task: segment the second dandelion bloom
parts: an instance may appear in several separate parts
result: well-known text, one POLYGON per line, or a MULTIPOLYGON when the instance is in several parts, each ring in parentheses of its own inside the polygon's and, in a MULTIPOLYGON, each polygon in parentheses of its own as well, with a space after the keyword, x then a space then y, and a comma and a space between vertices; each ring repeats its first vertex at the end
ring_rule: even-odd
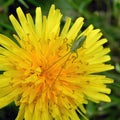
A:
POLYGON ((9 38, 3 35, 0 35, 0 71, 4 71, 0 76, 0 92, 0 101, 0 108, 4 107, 13 101, 19 106, 19 111, 16 120, 57 120, 79 120, 78 114, 86 113, 83 105, 88 103, 88 99, 89 100, 99 103, 100 101, 109 102, 111 101, 107 94, 110 94, 111 90, 107 88, 106 84, 110 84, 114 81, 104 75, 98 73, 106 71, 113 69, 112 65, 105 63, 110 60, 110 56, 106 54, 110 52, 110 48, 104 48, 103 46, 107 41, 108 39, 102 38, 102 34, 99 29, 94 29, 93 25, 88 26, 84 31, 81 31, 81 26, 82 28, 84 22, 82 17, 78 18, 71 27, 71 19, 67 17, 65 24, 62 28, 60 27, 62 15, 59 9, 55 9, 55 5, 52 5, 49 12, 48 16, 43 16, 40 7, 36 8, 36 13, 35 22, 29 13, 25 15, 20 7, 16 9, 19 21, 19 23, 13 15, 10 15, 10 19, 17 33, 14 37, 17 41, 17 43, 14 42, 9 38), (72 44, 76 41, 77 42, 85 35, 84 42, 77 44, 72 44), (72 51, 71 47, 74 47, 75 51, 72 51))

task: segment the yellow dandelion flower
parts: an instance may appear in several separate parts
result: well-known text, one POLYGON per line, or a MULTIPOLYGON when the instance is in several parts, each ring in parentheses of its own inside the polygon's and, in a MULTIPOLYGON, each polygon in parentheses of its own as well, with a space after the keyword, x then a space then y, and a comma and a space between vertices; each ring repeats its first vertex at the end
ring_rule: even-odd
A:
POLYGON ((19 111, 16 120, 57 120, 79 120, 78 113, 82 115, 86 113, 83 105, 88 103, 88 99, 95 102, 105 101, 103 102, 110 102, 110 98, 105 94, 109 94, 111 90, 105 85, 114 82, 105 76, 97 73, 113 69, 113 67, 105 62, 110 61, 110 56, 106 54, 110 52, 110 48, 104 48, 102 45, 108 41, 104 38, 102 38, 102 32, 98 29, 94 29, 92 24, 82 32, 80 30, 84 22, 82 17, 79 17, 71 27, 71 18, 67 18, 66 22, 62 29, 60 27, 60 22, 62 15, 59 9, 55 9, 55 5, 52 5, 49 12, 48 17, 42 15, 41 8, 39 7, 36 8, 36 13, 35 22, 29 13, 25 15, 20 7, 17 8, 17 12, 19 23, 13 15, 10 15, 10 19, 18 35, 13 35, 17 42, 17 44, 7 37, 1 34, 0 37, 0 71, 3 71, 3 74, 0 74, 0 94, 0 109, 7 105, 13 101, 19 106, 19 111))

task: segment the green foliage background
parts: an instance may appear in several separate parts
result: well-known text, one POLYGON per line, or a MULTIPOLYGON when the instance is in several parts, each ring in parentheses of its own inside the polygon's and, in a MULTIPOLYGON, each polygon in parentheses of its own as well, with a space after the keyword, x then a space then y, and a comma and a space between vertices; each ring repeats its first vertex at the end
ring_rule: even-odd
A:
MULTIPOLYGON (((109 41, 107 45, 111 48, 111 54, 110 52, 111 58, 111 64, 115 65, 115 70, 109 72, 105 72, 106 75, 114 79, 114 84, 110 85, 112 92, 110 96, 112 101, 111 103, 103 103, 97 104, 90 102, 89 103, 86 107, 87 111, 87 115, 90 120, 120 120, 120 0, 0 0, 0 33, 1 33, 8 36, 8 37, 12 38, 12 34, 15 33, 15 32, 9 20, 8 15, 12 14, 16 15, 16 8, 20 5, 25 12, 30 12, 33 16, 35 15, 34 11, 37 6, 41 6, 42 9, 44 14, 48 14, 47 13, 50 7, 53 2, 56 6, 56 8, 60 8, 64 16, 63 15, 62 23, 64 23, 65 17, 68 16, 72 18, 73 22, 78 17, 82 16, 85 18, 85 22, 84 27, 86 27, 90 24, 94 24, 95 28, 100 28, 104 35, 109 41)), ((17 114, 18 108, 13 105, 15 104, 10 104, 10 105, 0 110, 0 120, 14 120, 17 114)))

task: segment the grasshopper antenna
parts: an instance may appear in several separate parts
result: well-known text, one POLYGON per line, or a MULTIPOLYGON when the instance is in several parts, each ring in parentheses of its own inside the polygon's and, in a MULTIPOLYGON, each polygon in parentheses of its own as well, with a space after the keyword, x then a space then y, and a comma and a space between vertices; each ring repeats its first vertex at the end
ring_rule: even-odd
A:
POLYGON ((67 62, 70 57, 72 53, 70 54, 69 55, 64 63, 61 68, 59 72, 53 82, 51 86, 51 89, 58 78, 62 71, 67 62))
POLYGON ((53 64, 49 66, 50 67, 45 70, 48 70, 58 62, 71 53, 70 52, 70 51, 67 53, 59 59, 53 63, 53 64))

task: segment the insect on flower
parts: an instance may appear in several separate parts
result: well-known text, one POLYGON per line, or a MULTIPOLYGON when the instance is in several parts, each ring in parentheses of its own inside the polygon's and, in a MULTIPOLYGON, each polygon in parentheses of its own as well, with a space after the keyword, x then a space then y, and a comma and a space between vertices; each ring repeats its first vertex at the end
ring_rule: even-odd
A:
POLYGON ((77 49, 78 50, 81 46, 82 48, 82 46, 86 39, 86 36, 82 35, 82 37, 81 35, 79 39, 75 39, 72 43, 72 45, 67 44, 69 47, 70 45, 70 51, 58 60, 54 63, 47 69, 49 69, 62 59, 68 55, 69 55, 61 67, 60 71, 59 72, 56 77, 51 86, 53 87, 53 85, 58 78, 62 71, 68 60, 73 53, 76 53, 76 57, 74 58, 72 62, 78 57, 77 49))
POLYGON ((72 60, 74 61, 78 56, 77 50, 81 47, 82 47, 82 46, 86 39, 86 36, 82 35, 82 37, 81 35, 79 39, 75 39, 72 43, 72 45, 68 44, 67 43, 67 47, 70 46, 70 51, 67 53, 62 57, 58 60, 56 61, 50 66, 49 67, 47 70, 51 68, 53 66, 58 62, 68 55, 69 55, 67 59, 64 64, 64 66, 71 55, 72 53, 76 53, 77 56, 75 56, 77 57, 72 60))
POLYGON ((86 36, 82 35, 79 39, 75 39, 73 42, 71 47, 70 50, 71 53, 76 52, 77 52, 77 48, 78 50, 81 46, 82 48, 82 46, 86 39, 86 36))
POLYGON ((82 46, 86 39, 86 36, 82 35, 79 39, 76 39, 74 40, 70 49, 70 53, 71 53, 75 52, 77 56, 76 59, 78 56, 77 50, 81 47, 82 47, 82 46))

